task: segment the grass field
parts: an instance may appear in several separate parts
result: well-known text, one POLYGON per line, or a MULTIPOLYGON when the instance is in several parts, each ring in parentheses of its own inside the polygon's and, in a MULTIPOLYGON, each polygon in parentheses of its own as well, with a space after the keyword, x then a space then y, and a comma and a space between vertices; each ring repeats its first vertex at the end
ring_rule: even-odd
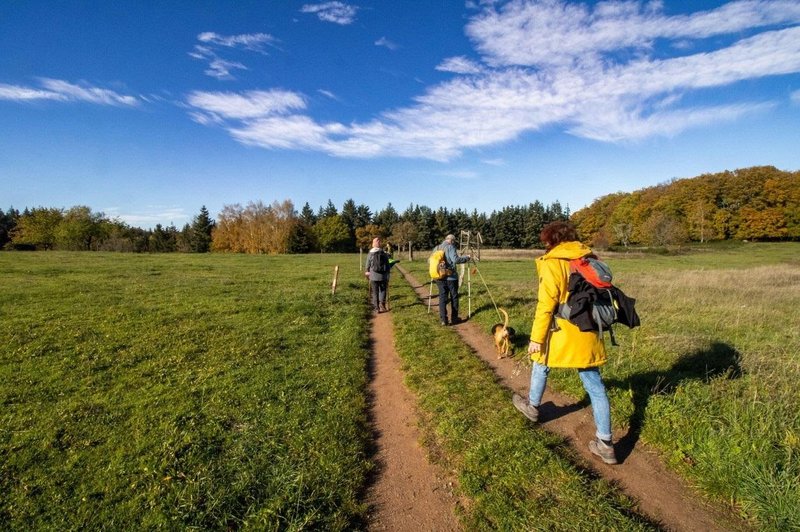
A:
MULTIPOLYGON (((364 527, 364 491, 371 466, 371 440, 365 396, 369 350, 365 285, 352 254, 273 257, 230 255, 47 253, 0 253, 0 529, 157 528, 357 529, 364 527), (342 266, 336 298, 329 293, 334 263, 342 266)), ((609 260, 622 288, 637 298, 644 325, 633 331, 621 330, 605 371, 618 437, 641 438, 661 449, 665 459, 713 497, 730 503, 762 530, 799 527, 800 472, 799 357, 800 248, 797 244, 751 245, 672 256, 615 256, 609 260)), ((461 518, 469 529, 584 529, 601 522, 604 529, 638 530, 652 527, 614 487, 584 471, 562 440, 532 427, 514 411, 494 377, 448 329, 440 328, 398 278, 393 280, 392 304, 398 350, 404 360, 409 385, 419 397, 427 443, 439 461, 458 475, 465 502, 461 518)), ((535 267, 530 260, 486 260, 478 266, 498 303, 510 311, 520 353, 526 344, 535 302, 535 267)), ((488 327, 497 317, 478 275, 472 277, 474 319, 488 327)), ((584 395, 574 371, 552 372, 551 385, 578 398, 584 395)), ((402 263, 424 280, 425 263, 402 263)))
POLYGON ((50 253, 0 253, 0 476, 0 528, 20 529, 221 529, 251 526, 257 529, 347 529, 358 525, 364 513, 362 495, 369 466, 365 397, 368 333, 362 281, 352 256, 273 257, 201 255, 147 255, 50 253), (343 268, 336 299, 329 294, 334 263, 352 259, 353 269, 343 268))
MULTIPOLYGON (((644 440, 658 447, 667 461, 711 497, 730 504, 760 529, 781 530, 800 528, 800 405, 800 244, 750 244, 693 251, 677 255, 608 255, 618 285, 636 299, 643 324, 635 331, 616 327, 620 347, 610 349, 610 360, 603 371, 610 396, 617 437, 644 440)), ((508 309, 518 335, 515 348, 523 359, 535 306, 536 275, 532 260, 485 260, 471 277, 473 318, 487 328, 499 319, 481 279, 481 275, 498 305, 508 309)), ((551 386, 579 398, 585 394, 574 371, 551 372, 551 386)), ((403 263, 421 279, 426 279, 426 263, 403 263)), ((467 286, 462 286, 462 313, 467 311, 467 286)))

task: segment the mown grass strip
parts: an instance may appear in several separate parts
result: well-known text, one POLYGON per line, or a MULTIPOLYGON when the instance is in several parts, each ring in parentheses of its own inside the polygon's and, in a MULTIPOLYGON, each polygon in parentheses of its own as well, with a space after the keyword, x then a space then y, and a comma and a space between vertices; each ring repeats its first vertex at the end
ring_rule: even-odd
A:
POLYGON ((187 528, 224 529, 248 526, 266 530, 314 528, 339 530, 359 527, 365 510, 361 497, 369 464, 365 397, 368 337, 363 280, 352 256, 269 257, 218 255, 132 255, 88 253, 1 253, 0 264, 0 442, 0 529, 114 529, 187 528), (343 264, 336 298, 329 294, 334 265, 343 264))
MULTIPOLYGON (((603 369, 617 437, 640 438, 658 448, 667 462, 712 498, 729 505, 761 530, 800 529, 800 403, 800 362, 800 258, 800 243, 751 243, 717 247, 676 255, 615 255, 607 257, 620 287, 636 299, 643 326, 634 330, 616 327, 619 348, 609 348, 609 362, 603 369)), ((536 302, 536 277, 534 261, 481 261, 479 268, 497 304, 507 309, 517 333, 516 348, 523 358, 536 302)), ((487 330, 499 319, 478 275, 472 274, 473 320, 487 330)), ((578 399, 585 395, 575 372, 551 372, 549 386, 578 399)), ((426 265, 421 261, 403 263, 418 279, 426 279, 426 265)), ((466 286, 462 286, 462 313, 466 313, 466 286)))
POLYGON ((461 491, 470 502, 461 517, 467 530, 647 530, 655 527, 636 512, 633 503, 607 482, 582 469, 578 457, 563 439, 533 426, 511 406, 510 392, 498 384, 492 370, 475 356, 453 330, 440 327, 435 313, 428 315, 412 290, 395 282, 392 305, 397 349, 403 360, 408 384, 417 396, 424 420, 423 429, 428 443, 448 468, 457 474, 461 491))

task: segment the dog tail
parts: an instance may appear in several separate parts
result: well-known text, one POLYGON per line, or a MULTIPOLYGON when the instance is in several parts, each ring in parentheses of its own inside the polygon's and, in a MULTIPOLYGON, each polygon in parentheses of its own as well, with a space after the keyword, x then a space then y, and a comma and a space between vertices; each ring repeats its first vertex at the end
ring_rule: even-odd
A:
POLYGON ((508 328, 509 318, 507 312, 502 308, 498 307, 498 311, 504 316, 504 323, 503 328, 506 329, 508 328))

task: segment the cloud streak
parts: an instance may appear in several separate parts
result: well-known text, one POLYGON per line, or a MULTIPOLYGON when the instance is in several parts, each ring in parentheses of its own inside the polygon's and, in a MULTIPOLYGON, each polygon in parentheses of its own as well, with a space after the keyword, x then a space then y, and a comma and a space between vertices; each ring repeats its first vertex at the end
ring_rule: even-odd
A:
POLYGON ((238 70, 248 70, 246 65, 238 61, 234 61, 223 58, 217 53, 223 50, 243 50, 267 55, 267 47, 277 47, 278 40, 270 34, 260 33, 232 35, 223 35, 213 32, 203 32, 196 37, 201 44, 197 44, 189 54, 192 58, 208 62, 208 67, 203 73, 219 80, 232 80, 236 79, 231 71, 238 70))
POLYGON ((482 10, 467 23, 466 30, 478 57, 459 56, 443 60, 436 70, 453 74, 452 79, 430 87, 407 107, 389 110, 365 123, 320 123, 311 116, 301 95, 284 91, 277 100, 290 102, 262 115, 233 111, 229 107, 246 110, 253 95, 218 94, 225 104, 196 98, 189 102, 197 112, 211 116, 239 142, 266 148, 318 150, 338 157, 368 157, 391 156, 452 160, 468 149, 508 142, 527 132, 556 126, 573 135, 608 142, 635 141, 653 136, 672 136, 694 127, 735 120, 771 109, 776 102, 742 101, 725 104, 687 104, 684 96, 721 89, 738 82, 800 72, 800 3, 783 0, 741 0, 707 11, 675 16, 664 15, 660 2, 606 1, 591 8, 583 4, 554 0, 512 0, 495 9, 495 3, 482 2, 482 10), (660 42, 660 53, 655 53, 655 40, 660 42), (664 45, 673 52, 665 56, 664 45))
POLYGON ((0 84, 0 100, 19 101, 19 102, 41 100, 47 100, 67 102, 81 102, 107 106, 137 106, 141 101, 135 96, 125 95, 109 89, 94 87, 84 83, 76 84, 61 80, 46 78, 40 78, 40 84, 43 88, 34 88, 15 85, 0 84))
POLYGON ((353 23, 358 10, 358 6, 349 5, 339 1, 331 1, 319 4, 306 4, 301 8, 301 12, 316 14, 320 20, 341 25, 348 25, 353 23))

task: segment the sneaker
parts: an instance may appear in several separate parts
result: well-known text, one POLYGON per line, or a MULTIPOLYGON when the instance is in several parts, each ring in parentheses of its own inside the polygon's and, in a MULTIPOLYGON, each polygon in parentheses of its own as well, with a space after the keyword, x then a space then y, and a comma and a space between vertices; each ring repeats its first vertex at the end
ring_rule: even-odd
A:
POLYGON ((613 445, 608 445, 598 438, 596 438, 589 442, 589 448, 591 452, 599 457, 605 464, 613 465, 618 463, 616 457, 613 445))
POLYGON ((527 399, 524 398, 518 394, 514 393, 512 397, 512 402, 516 409, 518 410, 530 420, 536 422, 538 419, 539 412, 537 407, 530 404, 527 399))
POLYGON ((442 321, 439 323, 443 326, 447 326, 448 324, 448 322, 444 321, 442 321))
POLYGON ((387 312, 388 309, 386 308, 385 304, 381 304, 379 308, 379 311, 382 312, 387 312))

